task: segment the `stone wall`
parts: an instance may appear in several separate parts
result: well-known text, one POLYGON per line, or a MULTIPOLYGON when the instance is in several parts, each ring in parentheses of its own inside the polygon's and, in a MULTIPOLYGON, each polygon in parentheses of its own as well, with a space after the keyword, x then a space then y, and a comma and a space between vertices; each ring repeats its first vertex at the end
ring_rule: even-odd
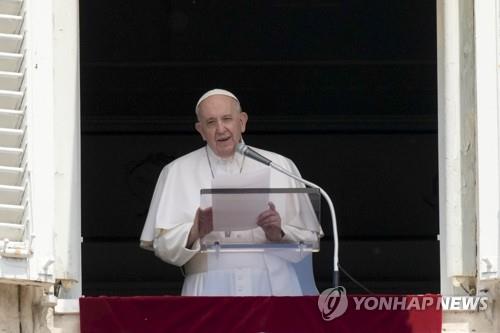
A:
POLYGON ((44 295, 44 288, 37 286, 30 286, 0 283, 0 333, 50 333, 51 331, 48 327, 47 313, 50 306, 52 306, 44 295))

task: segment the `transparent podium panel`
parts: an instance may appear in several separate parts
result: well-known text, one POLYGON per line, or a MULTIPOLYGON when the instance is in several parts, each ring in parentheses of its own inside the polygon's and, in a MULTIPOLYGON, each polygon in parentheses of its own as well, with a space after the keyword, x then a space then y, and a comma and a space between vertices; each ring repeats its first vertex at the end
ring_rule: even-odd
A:
POLYGON ((203 223, 211 223, 211 232, 201 239, 201 250, 206 256, 207 272, 221 283, 215 285, 212 295, 280 295, 285 296, 314 295, 318 293, 315 285, 312 266, 312 254, 319 251, 319 240, 322 234, 320 223, 320 209, 321 197, 318 190, 306 188, 282 188, 264 189, 252 188, 226 189, 201 189, 201 207, 204 213, 203 223), (228 283, 232 291, 227 293, 228 283))

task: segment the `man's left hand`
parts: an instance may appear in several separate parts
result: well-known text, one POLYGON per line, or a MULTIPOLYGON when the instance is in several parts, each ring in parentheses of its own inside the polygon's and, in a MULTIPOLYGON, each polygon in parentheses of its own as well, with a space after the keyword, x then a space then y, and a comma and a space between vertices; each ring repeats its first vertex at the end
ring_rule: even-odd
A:
POLYGON ((275 205, 271 202, 269 202, 269 208, 260 214, 257 219, 257 225, 261 227, 264 231, 267 239, 274 242, 276 241, 280 241, 284 235, 284 234, 281 228, 281 218, 279 214, 276 210, 275 205))

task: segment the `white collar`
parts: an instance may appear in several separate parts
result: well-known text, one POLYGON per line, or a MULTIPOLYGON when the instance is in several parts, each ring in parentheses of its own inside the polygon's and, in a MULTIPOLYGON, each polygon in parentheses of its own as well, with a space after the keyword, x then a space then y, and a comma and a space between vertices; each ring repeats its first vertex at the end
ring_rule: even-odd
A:
POLYGON ((235 164, 240 168, 243 162, 243 155, 239 153, 235 152, 232 156, 225 158, 223 158, 217 155, 207 144, 206 146, 210 160, 214 163, 225 165, 223 164, 228 164, 237 163, 235 164))

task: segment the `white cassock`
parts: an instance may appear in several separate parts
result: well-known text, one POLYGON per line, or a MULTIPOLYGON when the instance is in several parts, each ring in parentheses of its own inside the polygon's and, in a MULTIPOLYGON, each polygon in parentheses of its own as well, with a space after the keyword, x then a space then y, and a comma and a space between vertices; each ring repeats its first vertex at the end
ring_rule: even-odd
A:
MULTIPOLYGON (((280 256, 266 253, 218 253, 216 261, 213 254, 200 253, 200 240, 196 241, 191 248, 185 248, 196 211, 200 205, 200 188, 211 188, 213 176, 228 174, 250 173, 269 167, 238 154, 229 159, 221 159, 207 146, 181 157, 170 163, 162 170, 156 186, 141 238, 141 247, 154 251, 157 256, 166 262, 178 266, 184 266, 185 276, 182 295, 197 296, 265 296, 269 295, 284 296, 303 295, 302 290, 291 261, 280 256)), ((283 241, 295 242, 300 240, 317 241, 322 235, 321 227, 303 227, 299 224, 289 224, 280 212, 282 219, 283 241)), ((261 228, 244 231, 231 232, 228 241, 248 241, 253 243, 266 242, 265 234, 261 228)), ((303 187, 294 180, 272 169, 270 173, 270 188, 292 188, 303 187)), ((291 160, 278 154, 254 148, 259 153, 293 173, 299 175, 297 168, 291 160)))

